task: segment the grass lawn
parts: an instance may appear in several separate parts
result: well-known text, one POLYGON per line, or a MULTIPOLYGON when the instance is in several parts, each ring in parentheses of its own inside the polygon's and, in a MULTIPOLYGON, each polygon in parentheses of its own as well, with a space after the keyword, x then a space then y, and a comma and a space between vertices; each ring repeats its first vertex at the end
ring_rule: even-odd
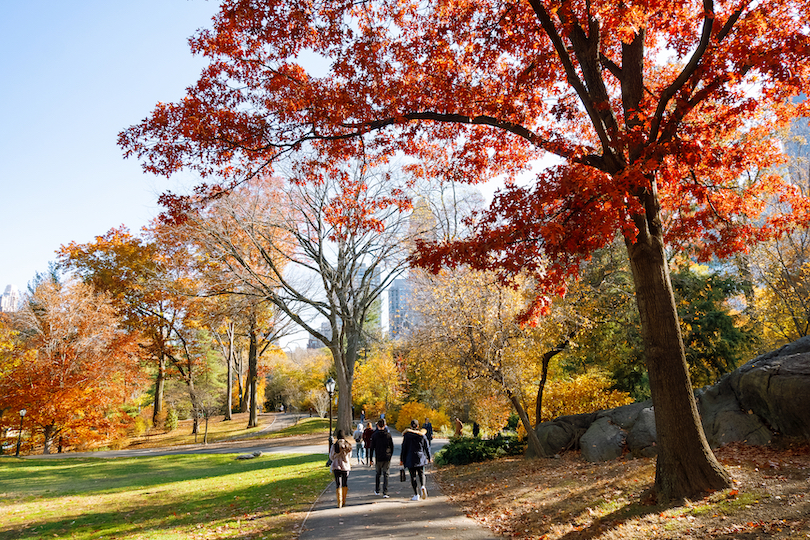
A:
MULTIPOLYGON (((259 427, 247 429, 248 413, 235 413, 232 420, 224 421, 221 416, 210 418, 208 426, 208 442, 212 443, 240 439, 258 439, 288 437, 292 436, 323 433, 325 442, 328 432, 328 419, 303 417, 296 425, 277 431, 265 431, 273 421, 274 416, 270 414, 259 414, 259 427)), ((192 426, 192 420, 184 420, 179 423, 178 427, 170 432, 157 432, 152 434, 131 439, 128 448, 147 448, 177 446, 192 444, 202 444, 205 430, 205 421, 201 419, 199 427, 200 433, 196 436, 191 434, 192 426)))
POLYGON ((215 454, 107 459, 85 458, 37 460, 0 459, 0 539, 91 538, 149 539, 290 538, 295 522, 299 522, 331 477, 322 456, 269 454, 250 460, 235 460, 236 454, 215 454))

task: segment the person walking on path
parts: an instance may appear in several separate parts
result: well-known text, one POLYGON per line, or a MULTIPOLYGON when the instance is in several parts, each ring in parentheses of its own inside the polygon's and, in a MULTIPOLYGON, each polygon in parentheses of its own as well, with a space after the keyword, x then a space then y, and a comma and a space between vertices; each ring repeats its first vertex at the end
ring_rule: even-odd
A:
POLYGON ((433 438, 433 427, 429 419, 430 418, 425 418, 425 422, 423 425, 424 430, 425 430, 428 443, 431 443, 433 438))
POLYGON ((354 438, 357 451, 357 464, 361 463, 363 456, 364 449, 364 445, 362 444, 364 428, 364 424, 359 422, 356 429, 353 433, 353 438, 354 438))
POLYGON ((455 435, 456 437, 460 437, 462 436, 463 424, 459 418, 457 417, 455 420, 455 435))
POLYGON ((430 447, 427 439, 425 435, 425 430, 419 428, 418 420, 413 419, 410 424, 410 428, 403 431, 403 438, 400 459, 400 465, 404 465, 409 470, 411 482, 414 494, 411 500, 416 501, 427 498, 427 492, 424 475, 424 468, 431 460, 430 447), (418 491, 418 486, 421 486, 418 491))
POLYGON ((343 429, 338 429, 336 433, 337 438, 330 450, 329 457, 332 461, 330 467, 334 474, 336 486, 337 507, 342 508, 345 504, 347 498, 348 488, 347 483, 348 475, 351 470, 351 463, 350 463, 352 447, 351 443, 345 439, 343 429))
POLYGON ((375 495, 380 495, 380 484, 381 476, 383 479, 383 485, 382 494, 383 498, 389 498, 388 492, 389 478, 389 469, 394 450, 394 445, 392 437, 390 433, 386 428, 386 424, 384 419, 377 420, 377 428, 372 435, 371 440, 371 459, 376 463, 375 490, 375 495))
POLYGON ((362 438, 364 444, 365 452, 366 465, 371 466, 371 438, 374 432, 371 421, 369 422, 365 430, 363 431, 362 438))

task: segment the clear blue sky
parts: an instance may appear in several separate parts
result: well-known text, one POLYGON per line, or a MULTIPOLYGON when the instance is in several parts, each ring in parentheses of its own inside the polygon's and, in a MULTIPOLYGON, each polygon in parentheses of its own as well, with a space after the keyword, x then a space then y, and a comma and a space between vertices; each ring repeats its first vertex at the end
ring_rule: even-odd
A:
POLYGON ((186 41, 197 29, 208 25, 219 3, 205 0, 29 0, 4 2, 0 24, 0 207, 0 293, 8 283, 24 290, 36 272, 45 272, 58 247, 71 241, 86 242, 122 223, 136 232, 157 214, 156 195, 176 187, 178 183, 142 173, 136 160, 125 160, 116 144, 117 132, 144 118, 158 101, 175 101, 183 96, 185 87, 195 82, 204 61, 191 55, 186 41))

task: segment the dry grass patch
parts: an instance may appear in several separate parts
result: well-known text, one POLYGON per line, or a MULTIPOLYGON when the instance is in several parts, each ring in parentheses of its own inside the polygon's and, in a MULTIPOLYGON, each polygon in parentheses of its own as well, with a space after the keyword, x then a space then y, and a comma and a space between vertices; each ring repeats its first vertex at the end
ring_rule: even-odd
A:
POLYGON ((587 463, 576 453, 568 453, 559 459, 526 460, 517 458, 440 469, 437 476, 444 492, 470 516, 501 535, 519 538, 566 539, 609 539, 688 538, 701 539, 810 538, 810 453, 807 446, 779 449, 733 445, 717 450, 717 456, 734 477, 735 488, 708 495, 702 499, 665 507, 655 506, 642 500, 643 493, 652 486, 655 463, 653 459, 621 459, 604 463, 587 463))

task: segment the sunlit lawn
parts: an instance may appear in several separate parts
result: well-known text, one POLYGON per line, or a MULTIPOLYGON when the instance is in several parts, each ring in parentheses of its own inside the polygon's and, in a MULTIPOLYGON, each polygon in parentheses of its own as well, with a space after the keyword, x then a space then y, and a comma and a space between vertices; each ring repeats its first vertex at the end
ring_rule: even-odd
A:
MULTIPOLYGON (((260 415, 259 420, 259 427, 247 429, 248 413, 238 413, 233 415, 233 420, 223 421, 221 417, 209 419, 208 432, 208 443, 212 443, 238 439, 269 438, 274 438, 323 433, 325 441, 328 431, 328 419, 303 417, 296 425, 277 431, 261 432, 267 428, 272 421, 272 415, 260 415)), ((129 447, 164 447, 203 443, 205 430, 205 420, 200 421, 199 432, 196 436, 191 434, 192 424, 189 419, 181 422, 175 430, 167 433, 160 432, 132 440, 129 447)))
POLYGON ((84 458, 39 460, 0 458, 0 539, 76 538, 167 539, 206 538, 290 538, 298 512, 306 511, 330 479, 322 455, 294 455, 266 454, 253 460, 236 460, 236 454, 218 454, 108 459, 84 458))

